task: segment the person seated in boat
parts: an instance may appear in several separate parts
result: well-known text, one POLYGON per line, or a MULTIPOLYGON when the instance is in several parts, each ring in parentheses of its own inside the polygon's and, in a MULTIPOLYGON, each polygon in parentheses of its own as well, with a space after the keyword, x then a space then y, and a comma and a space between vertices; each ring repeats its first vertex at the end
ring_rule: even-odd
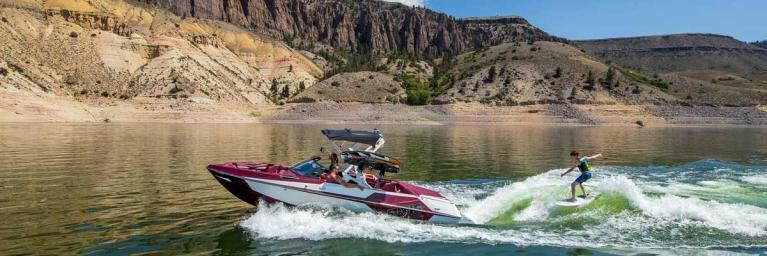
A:
POLYGON ((352 178, 349 182, 355 184, 361 188, 359 189, 368 188, 373 188, 367 183, 366 178, 370 174, 370 170, 367 164, 362 163, 364 164, 361 164, 357 165, 357 170, 352 178))
POLYGON ((337 165, 339 165, 339 159, 337 154, 335 153, 331 153, 330 157, 329 155, 330 162, 331 160, 330 166, 337 165))
POLYGON ((331 165, 329 172, 322 178, 328 183, 333 183, 342 185, 343 187, 350 188, 355 188, 359 186, 349 183, 344 180, 343 180, 339 165, 331 165))
POLYGON ((328 169, 324 169, 320 175, 320 179, 324 180, 328 180, 328 176, 333 172, 333 166, 338 167, 338 156, 336 153, 332 153, 329 157, 330 161, 330 168, 328 169))
POLYGON ((580 187, 583 193, 583 199, 589 195, 582 184, 592 177, 591 172, 591 167, 590 160, 593 160, 602 157, 602 154, 598 154, 590 156, 579 157, 579 151, 573 151, 569 154, 573 160, 577 164, 569 169, 564 173, 560 176, 563 176, 573 171, 577 167, 581 173, 581 174, 575 181, 571 183, 571 197, 569 201, 574 202, 576 201, 576 186, 580 187))
POLYGON ((359 165, 359 170, 362 171, 362 176, 361 174, 358 178, 359 180, 359 177, 362 177, 362 183, 366 185, 369 189, 374 187, 367 183, 367 181, 368 177, 372 177, 375 182, 375 188, 380 188, 380 183, 378 177, 372 174, 370 174, 370 166, 366 164, 363 164, 359 165))

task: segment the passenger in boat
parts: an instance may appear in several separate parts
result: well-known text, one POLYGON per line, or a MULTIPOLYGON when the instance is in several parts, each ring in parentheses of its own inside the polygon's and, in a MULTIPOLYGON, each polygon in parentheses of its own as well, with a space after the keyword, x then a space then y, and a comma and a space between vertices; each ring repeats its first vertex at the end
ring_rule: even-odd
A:
POLYGON ((358 175, 357 179, 362 182, 358 182, 358 184, 363 184, 367 186, 365 187, 372 188, 367 182, 367 177, 373 177, 376 182, 375 183, 375 188, 380 188, 380 184, 379 179, 377 176, 370 174, 370 168, 368 164, 361 164, 358 166, 358 170, 360 170, 362 175, 358 175))
POLYGON ((331 183, 339 184, 345 187, 346 188, 352 188, 359 187, 355 185, 347 182, 343 180, 339 165, 332 165, 330 170, 324 178, 326 182, 331 183))
POLYGON ((335 165, 339 165, 339 159, 337 154, 336 153, 332 153, 329 158, 331 162, 331 166, 335 165))

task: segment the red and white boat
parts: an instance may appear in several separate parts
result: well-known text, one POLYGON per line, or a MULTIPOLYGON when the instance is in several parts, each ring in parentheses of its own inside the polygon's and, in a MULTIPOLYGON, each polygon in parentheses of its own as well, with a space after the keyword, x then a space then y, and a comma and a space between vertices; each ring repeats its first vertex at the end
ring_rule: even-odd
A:
POLYGON ((342 163, 343 179, 348 182, 361 181, 355 178, 359 173, 356 165, 361 161, 381 172, 378 176, 367 176, 366 183, 358 188, 350 188, 322 179, 319 175, 327 168, 319 162, 320 158, 316 157, 291 166, 265 163, 243 162, 234 162, 219 164, 211 164, 207 168, 216 179, 229 191, 242 200, 256 206, 259 200, 270 202, 279 202, 293 206, 309 204, 322 204, 344 208, 358 212, 380 212, 407 218, 443 223, 458 223, 463 216, 453 203, 438 193, 428 189, 402 181, 383 179, 383 174, 387 172, 398 172, 400 167, 397 160, 375 153, 385 142, 379 131, 326 130, 321 132, 330 140, 342 163))

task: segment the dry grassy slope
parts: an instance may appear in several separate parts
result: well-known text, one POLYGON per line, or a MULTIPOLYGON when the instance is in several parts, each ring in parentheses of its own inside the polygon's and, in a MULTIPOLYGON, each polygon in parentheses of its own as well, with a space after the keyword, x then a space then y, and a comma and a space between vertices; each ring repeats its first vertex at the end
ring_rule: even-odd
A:
POLYGON ((702 34, 681 34, 675 35, 642 37, 581 41, 576 43, 590 54, 602 59, 606 60, 641 71, 646 74, 661 74, 669 80, 677 81, 668 91, 679 98, 686 98, 695 103, 704 104, 748 105, 767 102, 767 50, 726 36, 702 34))
POLYGON ((493 103, 501 105, 535 104, 540 103, 569 101, 573 102, 610 104, 617 103, 643 103, 676 101, 675 98, 656 88, 629 80, 618 73, 616 75, 617 87, 610 89, 598 85, 592 90, 584 89, 587 74, 590 70, 596 80, 604 78, 609 67, 605 64, 590 57, 571 45, 552 42, 536 42, 532 45, 525 43, 519 44, 512 43, 495 46, 482 51, 465 53, 456 57, 455 65, 449 72, 457 81, 449 91, 436 100, 452 103, 456 101, 493 103), (497 77, 491 81, 489 77, 491 67, 495 67, 497 77), (553 76, 557 67, 562 67, 562 75, 558 78, 553 76), (571 94, 575 87, 575 95, 571 94))
POLYGON ((290 86, 294 92, 300 83, 310 86, 324 73, 307 58, 282 43, 262 38, 236 26, 220 22, 192 19, 182 19, 163 10, 116 0, 80 0, 20 1, 0 0, 0 35, 1 67, 5 66, 8 74, 0 76, 4 92, 19 90, 46 95, 73 96, 80 101, 101 104, 139 97, 166 98, 198 98, 202 101, 268 103, 266 95, 274 79, 281 86, 290 86))
POLYGON ((328 101, 343 102, 347 102, 351 101, 355 102, 378 103, 397 101, 404 96, 405 92, 401 87, 401 83, 395 80, 392 75, 376 72, 366 72, 345 73, 339 74, 320 82, 303 92, 293 97, 293 101, 300 102, 328 101))

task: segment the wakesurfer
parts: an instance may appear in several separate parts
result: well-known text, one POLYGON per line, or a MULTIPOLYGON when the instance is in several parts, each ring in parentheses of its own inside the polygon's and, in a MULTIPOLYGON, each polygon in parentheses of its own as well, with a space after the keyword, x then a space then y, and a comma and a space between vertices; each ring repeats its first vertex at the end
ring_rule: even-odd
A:
POLYGON ((577 167, 581 173, 581 174, 575 181, 571 183, 571 198, 568 200, 571 202, 576 202, 576 186, 580 186, 583 193, 583 198, 585 198, 589 195, 582 184, 592 177, 591 170, 591 166, 590 161, 598 158, 602 157, 602 154, 598 154, 590 156, 579 157, 579 151, 573 151, 569 154, 573 160, 577 164, 569 169, 564 173, 560 176, 564 176, 573 171, 577 167))

